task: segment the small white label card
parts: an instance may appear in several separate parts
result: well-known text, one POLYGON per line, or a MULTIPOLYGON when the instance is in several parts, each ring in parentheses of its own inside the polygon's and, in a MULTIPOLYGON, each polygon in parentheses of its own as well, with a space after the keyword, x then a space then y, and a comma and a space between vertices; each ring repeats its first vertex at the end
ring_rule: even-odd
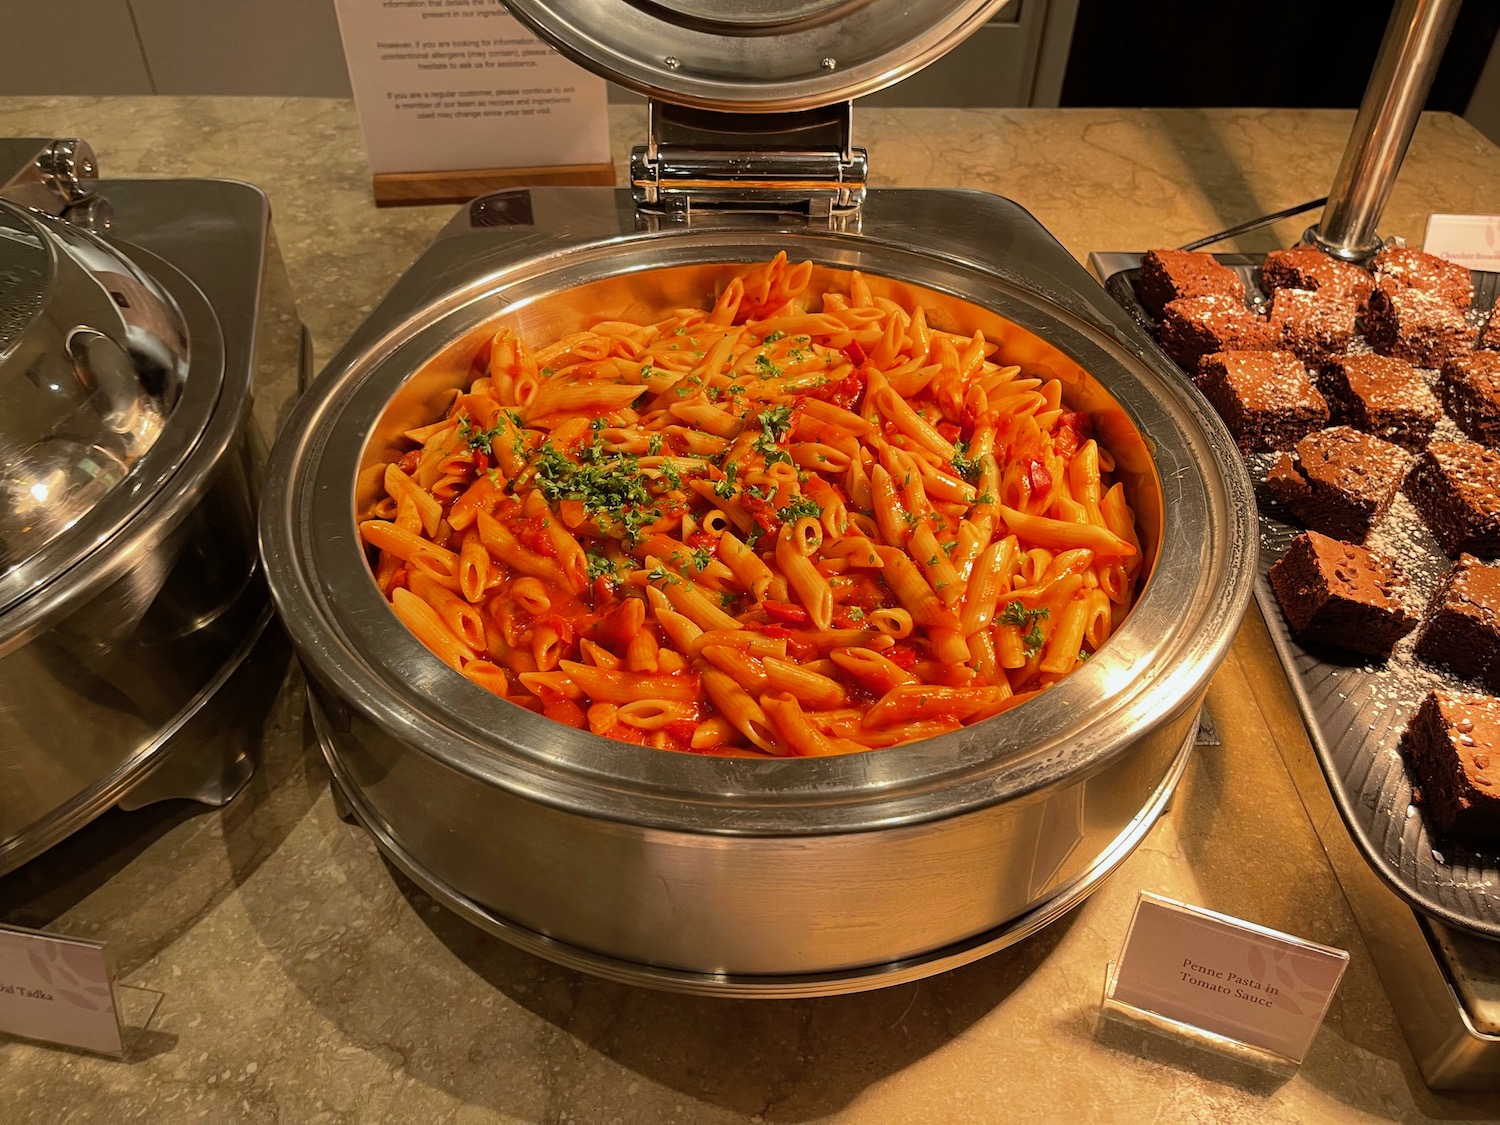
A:
POLYGON ((1426 251, 1475 270, 1500 271, 1500 215, 1433 214, 1428 217, 1423 247, 1426 251))
POLYGON ((358 114, 373 174, 603 164, 610 162, 605 80, 567 60, 530 33, 507 10, 502 0, 336 0, 336 10, 358 114))
POLYGON ((1321 1022, 1350 957, 1346 951, 1314 943, 1228 916, 1141 891, 1116 972, 1111 1000, 1253 1047, 1300 1064, 1321 1022))
POLYGON ((119 1057, 124 1053, 111 972, 103 944, 12 926, 0 926, 0 1033, 119 1057))

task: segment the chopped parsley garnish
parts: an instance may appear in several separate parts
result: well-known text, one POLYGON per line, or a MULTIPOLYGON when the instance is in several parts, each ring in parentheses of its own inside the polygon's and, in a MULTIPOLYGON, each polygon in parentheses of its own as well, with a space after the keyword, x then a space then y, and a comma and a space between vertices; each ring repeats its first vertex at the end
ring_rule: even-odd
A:
POLYGON ((606 557, 592 552, 586 552, 587 577, 592 581, 602 577, 614 578, 615 573, 614 564, 606 557))
POLYGON ((663 435, 659 434, 653 434, 649 440, 648 445, 648 455, 652 456, 656 456, 661 453, 663 446, 663 435))
POLYGON ((722 608, 727 611, 734 609, 735 599, 734 594, 728 591, 720 592, 719 602, 722 608))
POLYGON ((851 620, 859 621, 865 618, 865 612, 862 608, 854 607, 848 611, 848 615, 851 620))
POLYGON ((737 465, 731 462, 725 466, 724 471, 725 475, 723 480, 715 483, 713 489, 715 495, 721 498, 731 498, 736 490, 737 465))
POLYGON ((630 455, 612 455, 603 450, 602 441, 596 437, 594 444, 580 450, 580 462, 570 460, 548 441, 533 454, 530 466, 537 486, 550 504, 564 499, 581 501, 587 514, 620 523, 627 542, 633 543, 642 527, 655 522, 660 517, 648 487, 648 478, 641 473, 637 458, 630 455))
POLYGON ((772 343, 784 338, 785 333, 779 330, 775 330, 765 337, 765 343, 772 343))
POLYGON ((955 453, 951 463, 955 472, 964 479, 972 482, 978 479, 981 468, 979 459, 970 457, 969 452, 970 447, 967 441, 960 439, 954 442, 955 453))
POLYGON ((732 396, 738 395, 742 395, 745 393, 745 389, 742 385, 735 383, 737 384, 732 384, 727 388, 727 392, 732 396))
POLYGON ((1047 608, 1025 609, 1020 601, 1014 600, 1006 605, 998 620, 1000 624, 1013 626, 1025 630, 1022 637, 1028 660, 1044 645, 1044 638, 1040 629, 1039 621, 1051 615, 1047 608))
POLYGON ((700 547, 692 550, 691 560, 692 564, 696 571, 700 572, 704 571, 711 561, 711 556, 706 548, 700 547))
POLYGON ((1088 660, 1092 654, 1088 651, 1084 649, 1080 649, 1077 658, 1078 663, 1082 663, 1088 660))
POLYGON ((763 380, 778 377, 782 374, 782 369, 776 365, 764 354, 760 354, 755 357, 754 364, 757 376, 763 380))
POLYGON ((976 499, 976 504, 991 504, 995 502, 995 498, 993 494, 985 492, 976 499))
POLYGON ((670 464, 664 464, 661 468, 662 475, 672 489, 679 490, 682 488, 682 480, 680 475, 676 468, 670 464))
POLYGON ((787 404, 781 404, 758 413, 757 418, 762 429, 774 441, 782 441, 788 434, 791 427, 791 406, 787 404))
POLYGON ((488 455, 492 453, 492 440, 501 434, 505 428, 502 422, 489 429, 478 429, 466 414, 460 418, 459 433, 471 451, 488 455))
POLYGON ((822 518, 822 508, 810 498, 805 496, 799 496, 786 506, 777 511, 777 517, 784 522, 793 522, 802 518, 822 518))
POLYGON ((674 584, 680 582, 679 578, 658 564, 646 573, 647 580, 653 582, 664 582, 667 584, 674 584))

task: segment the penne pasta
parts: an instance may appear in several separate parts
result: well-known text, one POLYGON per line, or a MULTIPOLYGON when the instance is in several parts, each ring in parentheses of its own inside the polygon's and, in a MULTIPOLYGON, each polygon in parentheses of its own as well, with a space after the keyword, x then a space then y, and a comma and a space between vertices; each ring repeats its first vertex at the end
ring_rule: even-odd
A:
POLYGON ((778 256, 730 277, 697 308, 670 308, 642 319, 600 319, 551 340, 531 341, 493 324, 475 335, 470 378, 438 399, 441 416, 406 431, 402 455, 360 471, 361 496, 381 490, 358 514, 375 584, 396 615, 435 655, 479 687, 565 725, 640 746, 716 755, 824 756, 897 746, 992 717, 1046 689, 1105 645, 1133 603, 1145 554, 1128 495, 1087 416, 1073 412, 1058 378, 1011 364, 1003 346, 883 280, 778 256))

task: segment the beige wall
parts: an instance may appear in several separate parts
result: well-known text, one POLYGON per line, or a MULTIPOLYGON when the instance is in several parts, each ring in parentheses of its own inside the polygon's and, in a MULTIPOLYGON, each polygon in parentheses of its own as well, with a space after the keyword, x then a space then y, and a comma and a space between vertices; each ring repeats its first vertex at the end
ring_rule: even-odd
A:
MULTIPOLYGON (((0 95, 63 94, 208 94, 306 96, 348 96, 349 87, 332 0, 0 0, 0 95)), ((952 54, 891 90, 875 96, 881 104, 954 105, 1056 105, 1078 0, 1011 0, 989 24, 952 54)))

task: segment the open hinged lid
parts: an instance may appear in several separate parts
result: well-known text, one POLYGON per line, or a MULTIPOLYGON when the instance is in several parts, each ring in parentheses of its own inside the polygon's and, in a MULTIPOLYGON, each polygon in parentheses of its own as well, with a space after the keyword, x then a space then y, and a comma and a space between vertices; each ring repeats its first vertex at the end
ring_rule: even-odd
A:
POLYGON ((649 139, 632 156, 631 183, 641 209, 682 218, 693 208, 792 209, 817 217, 857 213, 865 182, 866 155, 850 142, 851 99, 893 84, 940 57, 981 26, 1006 0, 738 0, 509 0, 511 11, 575 62, 650 98, 649 139))
POLYGON ((778 112, 810 109, 868 94, 894 83, 937 59, 981 26, 1006 0, 784 0, 642 0, 599 3, 595 0, 510 0, 510 10, 575 62, 657 101, 730 112, 778 112))

